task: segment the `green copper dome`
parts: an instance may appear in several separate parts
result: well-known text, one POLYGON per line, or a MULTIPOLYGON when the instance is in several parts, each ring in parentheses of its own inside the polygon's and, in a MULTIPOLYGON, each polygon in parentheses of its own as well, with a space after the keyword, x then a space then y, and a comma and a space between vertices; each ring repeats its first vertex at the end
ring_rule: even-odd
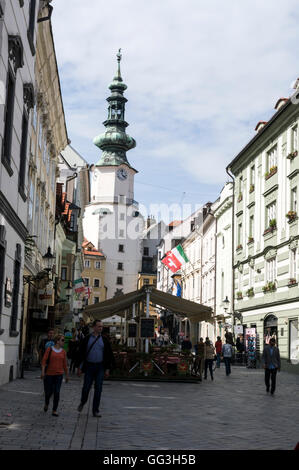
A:
POLYGON ((128 124, 125 120, 125 104, 127 100, 123 95, 123 93, 128 87, 123 83, 120 71, 120 64, 121 56, 120 51, 117 55, 118 65, 117 73, 109 87, 111 91, 111 96, 107 98, 109 104, 108 111, 108 119, 103 123, 106 128, 106 131, 94 138, 93 143, 103 151, 100 159, 96 164, 96 166, 104 166, 113 165, 117 166, 123 163, 129 164, 125 153, 136 146, 136 141, 126 133, 126 128, 128 124))

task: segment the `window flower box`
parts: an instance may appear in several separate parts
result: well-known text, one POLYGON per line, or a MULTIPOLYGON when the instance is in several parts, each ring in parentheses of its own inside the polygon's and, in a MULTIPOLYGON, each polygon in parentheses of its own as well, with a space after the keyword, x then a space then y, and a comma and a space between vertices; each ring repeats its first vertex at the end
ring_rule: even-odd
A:
POLYGON ((264 231, 263 235, 267 235, 265 234, 272 232, 277 229, 277 224, 276 219, 271 219, 269 222, 269 227, 264 231))
POLYGON ((248 245, 253 243, 254 242, 254 238, 252 237, 248 237, 248 244, 247 242, 248 245))
POLYGON ((275 167, 271 167, 270 170, 265 173, 265 178, 266 180, 273 176, 273 175, 277 173, 277 166, 273 166, 275 167))
POLYGON ((243 197, 242 193, 240 193, 237 200, 238 203, 242 201, 243 197))
POLYGON ((243 295, 241 291, 238 291, 236 294, 237 300, 242 300, 243 299, 243 295))
POLYGON ((294 151, 289 154, 288 155, 286 158, 292 161, 298 154, 298 151, 296 150, 294 151))
POLYGON ((250 193, 254 192, 255 188, 255 185, 253 184, 251 184, 249 189, 249 193, 250 193))
POLYGON ((289 211, 286 215, 286 216, 288 219, 289 224, 291 222, 292 222, 297 219, 297 212, 295 211, 289 211))
POLYGON ((243 249, 243 248, 242 244, 239 244, 236 249, 236 251, 239 251, 243 249))
POLYGON ((264 293, 274 292, 276 290, 276 286, 275 282, 269 282, 262 288, 264 293))
POLYGON ((298 284, 296 279, 294 278, 290 278, 288 285, 289 287, 294 286, 298 284))
POLYGON ((247 291, 247 296, 249 297, 253 297, 254 295, 254 291, 253 286, 251 289, 250 287, 247 291))

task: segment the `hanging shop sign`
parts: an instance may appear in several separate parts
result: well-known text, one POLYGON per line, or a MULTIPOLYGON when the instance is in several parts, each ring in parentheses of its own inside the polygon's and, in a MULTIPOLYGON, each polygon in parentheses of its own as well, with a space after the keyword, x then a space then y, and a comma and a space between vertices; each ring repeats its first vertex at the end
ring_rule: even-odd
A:
POLYGON ((234 330, 235 335, 242 334, 243 334, 243 325, 235 325, 234 330))
POLYGON ((12 285, 11 280, 10 278, 6 278, 5 289, 5 307, 11 307, 12 299, 12 285))
POLYGON ((38 290, 38 303, 39 305, 54 306, 54 290, 52 286, 53 285, 47 285, 45 288, 41 289, 38 290))

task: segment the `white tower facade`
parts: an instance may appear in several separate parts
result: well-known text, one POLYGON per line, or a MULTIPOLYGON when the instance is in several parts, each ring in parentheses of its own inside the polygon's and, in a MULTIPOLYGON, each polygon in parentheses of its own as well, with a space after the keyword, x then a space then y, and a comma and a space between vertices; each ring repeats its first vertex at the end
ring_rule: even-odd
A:
POLYGON ((120 52, 117 56, 118 60, 118 71, 110 86, 111 95, 107 100, 109 104, 108 111, 108 119, 103 123, 106 128, 105 132, 94 139, 94 143, 102 150, 101 158, 91 169, 91 193, 90 203, 85 209, 83 224, 85 237, 106 255, 105 285, 107 289, 107 298, 111 298, 118 294, 130 292, 136 290, 137 286, 138 273, 141 269, 142 257, 142 234, 144 227, 144 220, 140 213, 138 204, 134 199, 134 177, 137 172, 129 163, 125 152, 136 146, 135 140, 125 133, 128 123, 124 120, 126 99, 122 94, 127 87, 122 80, 120 72, 120 63, 121 57, 120 52))

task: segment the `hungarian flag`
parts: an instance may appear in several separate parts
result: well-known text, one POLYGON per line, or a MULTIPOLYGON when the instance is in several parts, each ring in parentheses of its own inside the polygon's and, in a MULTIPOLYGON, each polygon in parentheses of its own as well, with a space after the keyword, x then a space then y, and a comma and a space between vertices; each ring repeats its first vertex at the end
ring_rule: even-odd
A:
POLYGON ((75 291, 76 293, 83 292, 84 292, 85 288, 83 279, 81 278, 80 278, 76 280, 75 279, 74 284, 75 291))
POLYGON ((181 268, 182 264, 189 261, 181 245, 179 245, 167 253, 163 259, 161 260, 164 265, 166 266, 174 273, 176 272, 181 268))

